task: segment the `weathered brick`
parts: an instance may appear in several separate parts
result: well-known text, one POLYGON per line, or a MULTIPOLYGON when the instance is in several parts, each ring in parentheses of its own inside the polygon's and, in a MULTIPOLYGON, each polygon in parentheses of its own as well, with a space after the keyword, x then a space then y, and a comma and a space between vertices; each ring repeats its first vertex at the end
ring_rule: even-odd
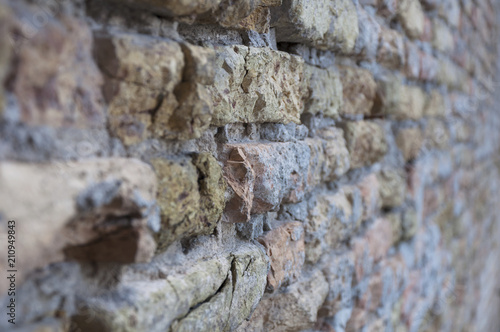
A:
POLYGON ((320 113, 332 118, 338 118, 339 114, 339 110, 343 104, 342 90, 343 86, 339 73, 333 68, 321 69, 314 66, 305 65, 304 71, 305 81, 305 86, 307 87, 307 91, 305 94, 305 103, 304 112, 309 113, 314 115, 320 113))
POLYGON ((225 147, 228 154, 225 169, 225 176, 234 193, 226 207, 226 216, 230 222, 246 222, 252 213, 261 213, 277 209, 283 203, 296 203, 302 201, 307 193, 324 180, 334 180, 349 170, 349 156, 341 130, 337 128, 325 128, 320 131, 319 137, 301 142, 289 143, 249 143, 229 144, 225 147))
POLYGON ((405 128, 398 130, 396 137, 396 142, 398 147, 401 151, 406 162, 415 159, 418 155, 422 147, 424 138, 421 130, 417 126, 412 128, 405 128))
POLYGON ((239 332, 262 331, 271 331, 275 332, 282 331, 305 330, 313 328, 317 320, 317 313, 328 292, 328 284, 320 270, 314 269, 306 273, 295 283, 291 285, 283 292, 272 296, 264 297, 248 323, 244 323, 237 331, 239 332))
POLYGON ((327 255, 321 260, 323 274, 324 274, 329 285, 329 292, 319 312, 321 316, 329 317, 333 316, 342 310, 349 310, 352 306, 352 301, 354 290, 352 286, 354 270, 354 256, 352 252, 346 252, 342 254, 333 254, 327 255))
POLYGON ((127 145, 137 143, 151 136, 171 139, 175 138, 183 140, 200 137, 202 132, 206 130, 211 122, 212 104, 205 85, 213 82, 213 68, 214 56, 211 50, 187 44, 181 45, 172 41, 123 34, 114 36, 96 35, 95 57, 101 69, 108 77, 103 92, 109 105, 110 125, 112 132, 124 141, 127 145))
POLYGON ((194 156, 192 160, 188 158, 178 159, 153 159, 152 163, 158 177, 158 189, 157 198, 161 214, 162 224, 161 231, 157 234, 158 250, 162 250, 176 240, 188 236, 203 234, 210 234, 214 229, 222 214, 224 207, 224 194, 226 185, 222 176, 222 169, 214 158, 209 153, 203 153, 194 156))
POLYGON ((405 198, 406 188, 406 181, 402 175, 398 171, 394 170, 390 170, 384 169, 378 173, 377 178, 380 185, 379 191, 383 209, 384 208, 394 208, 399 206, 403 204, 405 198))
POLYGON ((423 90, 416 86, 410 86, 403 84, 401 80, 393 77, 394 78, 382 81, 379 81, 378 97, 380 102, 380 113, 391 116, 399 120, 410 119, 416 120, 420 119, 423 115, 426 100, 426 96, 423 90))
POLYGON ((230 123, 270 122, 281 123, 300 122, 300 115, 303 111, 304 75, 304 67, 303 60, 287 53, 265 49, 241 46, 216 47, 215 85, 208 87, 210 92, 214 109, 212 124, 220 126, 230 123))
POLYGON ((353 49, 359 32, 356 8, 351 0, 340 0, 333 3, 327 0, 323 0, 312 2, 305 0, 292 1, 286 6, 272 8, 272 18, 271 25, 276 28, 276 36, 278 41, 291 42, 302 42, 322 50, 329 49, 339 51, 348 55, 353 49))
POLYGON ((264 292, 265 288, 268 261, 261 248, 250 243, 242 243, 239 248, 230 253, 225 253, 199 261, 174 265, 159 278, 151 280, 122 280, 115 286, 123 295, 114 297, 110 291, 96 296, 85 297, 81 311, 72 318, 72 325, 82 330, 130 330, 137 329, 145 331, 158 330, 186 331, 192 328, 204 330, 208 329, 221 330, 225 329, 234 330, 253 312, 264 292))
MULTIPOLYGON (((331 248, 336 248, 353 233, 357 225, 357 216, 354 210, 357 206, 353 206, 358 202, 351 202, 343 188, 337 194, 329 194, 319 195, 308 203, 310 207, 304 226, 305 232, 306 260, 311 263, 316 263, 324 252, 331 248)), ((345 188, 347 192, 351 188, 345 188)))
POLYGON ((265 247, 267 255, 270 257, 270 270, 268 276, 267 289, 271 291, 278 290, 281 286, 294 282, 300 275, 305 258, 304 247, 304 229, 302 223, 298 222, 288 222, 268 232, 257 240, 265 247))
POLYGON ((449 146, 450 136, 448 129, 443 121, 435 119, 429 119, 425 128, 424 136, 424 140, 425 146, 429 149, 444 149, 449 146))
POLYGON ((424 111, 424 115, 426 116, 439 117, 443 117, 448 113, 444 98, 442 94, 435 90, 433 90, 430 94, 425 107, 424 111))
POLYGON ((454 39, 451 30, 441 21, 437 19, 433 19, 433 35, 432 46, 439 51, 446 53, 448 53, 452 51, 454 47, 454 39))
POLYGON ((373 264, 381 260, 387 253, 392 244, 392 226, 388 220, 381 218, 377 218, 361 238, 354 238, 351 242, 355 257, 355 273, 356 279, 358 282, 371 273, 373 264))
MULTIPOLYGON (((33 164, 14 162, 4 162, 0 164, 0 212, 5 216, 14 216, 23 222, 16 225, 24 240, 17 243, 20 275, 19 281, 23 280, 33 269, 61 260, 66 256, 70 259, 127 263, 148 261, 153 255, 155 248, 154 241, 148 227, 156 228, 155 222, 158 218, 154 206, 156 180, 150 166, 134 159, 100 159, 88 161, 33 164), (19 191, 19 187, 32 188, 28 191, 19 191)), ((7 262, 2 260, 1 265, 5 267, 7 262)))
POLYGON ((377 54, 377 62, 383 66, 392 69, 399 69, 404 63, 405 52, 404 51, 404 43, 403 38, 397 31, 390 29, 386 28, 382 28, 380 35, 379 48, 377 54))
POLYGON ((362 220, 366 220, 374 216, 378 211, 381 207, 380 184, 376 175, 374 174, 370 174, 362 179, 356 186, 358 187, 361 193, 361 197, 363 206, 363 211, 362 220))
POLYGON ((420 1, 406 0, 400 0, 398 7, 398 16, 407 34, 411 38, 419 38, 423 34, 424 30, 424 14, 421 6, 420 1))
POLYGON ((376 84, 371 73, 367 70, 358 68, 343 66, 339 68, 343 90, 343 97, 344 103, 341 109, 341 114, 345 116, 361 114, 364 115, 369 115, 371 112, 375 98, 376 88, 376 84))
POLYGON ((365 121, 359 121, 357 122, 347 122, 344 129, 347 145, 351 160, 351 168, 358 168, 374 163, 383 158, 387 151, 387 146, 384 129, 377 122, 365 121))
POLYGON ((103 79, 92 58, 92 36, 90 28, 83 20, 65 15, 47 16, 44 25, 37 29, 31 22, 31 18, 36 16, 37 9, 21 4, 13 7, 14 11, 12 21, 11 34, 4 36, 9 38, 8 45, 12 40, 16 52, 12 60, 16 63, 16 69, 10 81, 9 88, 17 98, 19 104, 21 121, 30 125, 45 125, 55 127, 96 127, 103 128, 106 122, 101 88, 103 79))

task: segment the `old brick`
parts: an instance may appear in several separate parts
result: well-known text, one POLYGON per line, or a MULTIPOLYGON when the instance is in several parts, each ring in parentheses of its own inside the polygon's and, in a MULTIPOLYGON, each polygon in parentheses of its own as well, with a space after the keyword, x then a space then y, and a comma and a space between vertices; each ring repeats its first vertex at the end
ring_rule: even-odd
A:
POLYGON ((397 78, 379 81, 378 97, 380 101, 382 114, 393 116, 400 120, 409 119, 417 120, 422 118, 426 100, 426 96, 423 90, 416 86, 410 86, 403 84, 401 80, 397 78))
POLYGON ((357 216, 354 211, 356 202, 351 202, 347 196, 342 188, 338 193, 319 195, 309 203, 310 209, 304 225, 305 231, 306 261, 316 263, 324 252, 331 248, 336 248, 353 233, 357 225, 357 216))
POLYGON ((257 240, 266 248, 266 252, 270 259, 270 269, 268 277, 267 289, 273 291, 278 289, 283 285, 294 282, 300 276, 305 257, 304 250, 304 230, 303 225, 299 222, 288 222, 268 232, 257 240))
POLYGON ((382 191, 380 188, 380 184, 376 175, 374 174, 370 174, 362 179, 356 186, 360 189, 363 206, 363 211, 362 220, 366 220, 372 217, 380 210, 382 202, 380 192, 382 191))
POLYGON ((206 130, 211 122, 212 104, 205 85, 213 82, 213 70, 214 54, 211 50, 187 44, 181 45, 175 42, 144 37, 140 38, 135 35, 119 35, 115 36, 97 35, 96 40, 95 56, 101 69, 107 76, 104 94, 109 104, 110 122, 111 130, 128 145, 137 143, 151 136, 182 140, 200 137, 202 132, 206 130))
POLYGON ((355 275, 358 282, 368 275, 369 275, 373 267, 373 264, 381 260, 387 253, 392 244, 392 226, 389 221, 383 218, 377 218, 370 226, 362 237, 353 239, 351 243, 352 244, 355 256, 355 275))
POLYGON ((237 332, 264 331, 277 332, 306 330, 314 327, 317 320, 317 313, 328 292, 328 284, 320 270, 315 269, 302 275, 298 281, 290 286, 282 293, 263 298, 261 302, 252 316, 250 322, 243 324, 237 332), (308 297, 303 295, 308 293, 308 297))
POLYGON ((411 38, 419 38, 423 34, 424 30, 424 14, 421 6, 420 1, 406 0, 400 0, 398 8, 398 16, 401 21, 404 28, 407 34, 411 38))
POLYGON ((346 252, 341 254, 333 254, 327 255, 321 260, 323 274, 324 274, 329 285, 329 292, 320 310, 319 315, 327 317, 331 317, 343 310, 349 310, 352 306, 353 295, 354 291, 352 286, 354 270, 354 256, 352 252, 346 252))
POLYGON ((344 103, 340 113, 345 116, 361 114, 364 115, 369 115, 372 109, 375 97, 376 89, 376 84, 371 73, 367 70, 358 68, 341 66, 339 69, 342 82, 344 103))
POLYGON ((404 50, 404 42, 402 37, 397 31, 390 29, 386 28, 382 28, 380 35, 379 48, 377 54, 377 62, 386 67, 390 69, 399 69, 404 63, 404 59, 405 55, 404 50))
POLYGON ((305 95, 304 112, 309 113, 314 115, 320 113, 332 118, 338 118, 339 114, 339 110, 343 104, 342 90, 343 86, 339 73, 332 68, 325 69, 321 69, 314 66, 305 65, 304 71, 305 81, 305 86, 307 87, 307 91, 305 95))
POLYGON ((426 104, 424 111, 425 116, 439 117, 443 117, 448 113, 447 110, 444 98, 442 94, 435 90, 431 91, 431 92, 426 104))
POLYGON ((242 46, 216 47, 215 85, 209 87, 214 109, 212 124, 220 126, 230 123, 270 122, 281 123, 300 122, 300 115, 303 110, 303 78, 304 63, 300 58, 283 52, 242 46))
MULTIPOLYGON (((155 245, 148 227, 155 228, 156 215, 154 205, 156 182, 152 169, 146 164, 134 159, 100 159, 77 162, 30 164, 15 162, 4 162, 0 164, 0 180, 1 214, 7 216, 14 216, 23 223, 17 223, 18 232, 23 234, 23 241, 17 243, 20 275, 20 282, 35 268, 61 260, 66 256, 71 259, 127 263, 148 261, 154 253, 155 245), (18 191, 20 187, 32 188, 28 191, 18 191)), ((0 264, 6 266, 6 260, 0 264)))
POLYGON ((415 159, 418 155, 422 147, 424 138, 421 130, 417 126, 412 128, 405 128, 398 130, 396 137, 396 142, 398 147, 401 151, 406 162, 415 159))
POLYGON ((392 208, 397 207, 403 204, 405 198, 406 188, 406 181, 400 173, 400 172, 393 170, 383 170, 377 174, 377 178, 380 185, 379 191, 383 209, 384 208, 392 208))
POLYGON ((349 0, 341 0, 334 3, 326 0, 322 0, 314 2, 310 2, 306 0, 292 1, 290 5, 273 8, 271 25, 276 28, 276 36, 278 41, 291 42, 302 42, 323 50, 327 49, 340 51, 345 54, 350 54, 355 45, 356 39, 359 33, 358 23, 358 19, 355 5, 349 0))
POLYGON ((433 35, 432 46, 436 49, 442 52, 448 53, 452 51, 454 47, 454 39, 451 30, 441 21, 437 19, 433 19, 433 35))
POLYGON ((347 122, 344 129, 347 145, 350 155, 352 168, 359 168, 376 162, 382 158, 387 152, 387 146, 384 129, 377 122, 365 121, 360 121, 356 122, 347 122))
POLYGON ((101 88, 103 82, 102 77, 92 58, 92 35, 89 26, 82 20, 64 15, 60 15, 56 17, 46 17, 47 21, 40 29, 36 28, 30 23, 23 23, 23 19, 29 22, 36 16, 34 8, 19 5, 14 12, 12 34, 8 35, 9 41, 14 41, 16 70, 9 86, 19 102, 22 122, 31 125, 46 125, 54 127, 72 126, 81 128, 90 127, 104 127, 106 122, 101 88), (29 38, 22 34, 30 32, 29 38))
POLYGON ((187 158, 177 160, 159 159, 151 160, 158 178, 158 194, 157 198, 162 220, 162 227, 157 236, 158 250, 162 250, 174 241, 183 237, 201 234, 208 234, 212 232, 221 216, 224 208, 224 194, 226 185, 222 176, 222 169, 214 158, 208 152, 194 156, 192 161, 187 158))

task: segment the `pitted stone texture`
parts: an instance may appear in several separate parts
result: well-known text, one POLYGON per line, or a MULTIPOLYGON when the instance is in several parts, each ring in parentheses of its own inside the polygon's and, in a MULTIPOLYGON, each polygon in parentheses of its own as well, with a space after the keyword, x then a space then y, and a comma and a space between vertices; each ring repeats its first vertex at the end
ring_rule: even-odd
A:
POLYGON ((271 26, 276 27, 276 36, 278 41, 291 42, 302 42, 319 49, 324 50, 334 50, 346 54, 350 54, 353 50, 357 38, 359 33, 357 12, 354 3, 350 0, 339 0, 334 2, 327 0, 312 1, 302 0, 287 0, 281 7, 273 8, 272 13, 271 26))
POLYGON ((343 106, 342 84, 339 73, 333 68, 321 69, 314 66, 305 65, 305 85, 307 88, 307 92, 305 95, 305 106, 304 111, 305 113, 316 114, 321 113, 328 117, 334 118, 338 118, 339 114, 339 109, 343 106))
POLYGON ((380 196, 383 208, 394 208, 399 206, 403 204, 405 198, 406 190, 406 181, 402 175, 398 171, 394 170, 389 170, 385 169, 380 172, 377 176, 378 181, 380 185, 380 196))
MULTIPOLYGON (((54 127, 74 127, 81 128, 94 127, 101 128, 105 127, 105 113, 101 89, 103 78, 92 58, 92 36, 90 28, 83 20, 63 14, 55 16, 51 15, 43 15, 43 25, 39 28, 31 23, 41 9, 16 3, 13 7, 13 14, 9 20, 2 20, 2 25, 7 24, 7 35, 2 35, 9 39, 6 44, 14 47, 15 51, 12 57, 12 65, 14 69, 8 88, 17 98, 20 110, 20 120, 29 125, 44 125, 54 127)), ((2 47, 2 54, 9 47, 2 47)))
POLYGON ((285 123, 294 122, 300 124, 300 115, 303 111, 304 75, 304 64, 302 59, 287 53, 265 49, 241 46, 230 46, 226 47, 216 47, 216 57, 215 84, 208 88, 211 95, 214 112, 212 120, 212 124, 219 126, 231 123, 262 123, 266 122, 285 123))
POLYGON ((178 159, 153 159, 152 163, 158 177, 158 194, 157 198, 162 220, 162 226, 160 231, 157 235, 158 249, 162 250, 176 240, 188 236, 203 234, 210 234, 214 229, 222 214, 225 202, 224 195, 226 184, 222 176, 222 169, 213 156, 208 153, 194 155, 192 160, 188 158, 178 159))
POLYGON ((401 151, 405 161, 409 161, 415 159, 418 155, 423 145, 424 138, 421 130, 417 126, 412 128, 404 128, 397 131, 396 138, 396 142, 398 147, 401 151))
POLYGON ((387 115, 392 116, 396 119, 401 120, 409 119, 416 120, 420 119, 423 115, 425 105, 427 100, 425 92, 420 88, 416 86, 411 86, 403 84, 401 80, 397 78, 394 78, 389 80, 379 81, 378 97, 381 105, 380 113, 387 115))
POLYGON ((360 121, 356 122, 347 122, 344 126, 345 136, 351 160, 351 168, 358 168, 372 164, 383 158, 387 151, 387 145, 385 137, 385 131, 378 123, 370 121, 360 121))
POLYGON ((344 103, 340 113, 344 116, 357 115, 359 114, 368 115, 371 113, 376 93, 376 89, 377 87, 372 75, 368 70, 359 68, 343 66, 339 68, 342 83, 344 103))
POLYGON ((300 276, 305 257, 304 250, 304 229, 302 223, 298 222, 288 222, 268 232, 257 240, 263 245, 270 260, 270 270, 267 279, 267 290, 274 291, 285 285, 292 283, 300 276))
POLYGON ((317 312, 327 296, 329 286, 322 272, 316 269, 303 274, 297 282, 291 285, 282 292, 274 295, 264 297, 249 321, 241 325, 237 332, 266 331, 280 332, 291 331, 301 331, 313 328, 317 318, 317 312))
MULTIPOLYGON (((149 261, 156 247, 148 228, 148 219, 155 219, 154 198, 156 183, 151 167, 135 159, 99 159, 94 161, 36 164, 28 164, 13 162, 4 162, 0 164, 0 194, 1 200, 0 211, 3 216, 14 216, 23 222, 17 224, 18 232, 23 234, 23 240, 17 242, 19 265, 19 280, 23 280, 25 276, 35 268, 61 260, 66 256, 81 260, 121 262, 125 263, 149 261), (19 191, 19 187, 31 188, 28 192, 19 191)), ((3 259, 1 265, 5 267, 7 263, 3 259)))

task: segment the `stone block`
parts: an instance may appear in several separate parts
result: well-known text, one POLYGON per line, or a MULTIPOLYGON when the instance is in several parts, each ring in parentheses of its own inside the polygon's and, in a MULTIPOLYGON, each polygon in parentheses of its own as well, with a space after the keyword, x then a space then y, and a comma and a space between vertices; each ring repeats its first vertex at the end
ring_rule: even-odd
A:
POLYGON ((376 175, 373 173, 368 175, 359 181, 355 186, 359 188, 361 195, 361 199, 363 207, 362 221, 366 220, 375 216, 380 209, 382 204, 381 197, 381 191, 380 184, 376 175))
POLYGON ((174 241, 189 236, 204 234, 210 234, 214 229, 221 216, 225 206, 225 200, 224 196, 226 185, 222 175, 222 168, 211 154, 207 153, 195 154, 192 158, 170 159, 153 159, 151 162, 156 172, 158 180, 158 188, 157 199, 161 215, 162 222, 161 231, 157 234, 158 250, 163 250, 174 241))
POLYGON ((408 36, 413 39, 418 38, 423 34, 424 30, 424 14, 421 6, 420 1, 406 0, 400 0, 398 7, 398 17, 402 24, 408 36))
POLYGON ((426 116, 437 117, 443 117, 450 112, 447 112, 447 107, 445 103, 445 100, 442 94, 435 90, 432 90, 429 97, 427 100, 426 105, 424 109, 424 115, 426 116))
POLYGON ((399 206, 403 204, 405 199, 406 189, 406 182, 405 178, 401 174, 401 173, 395 170, 388 170, 386 169, 381 171, 377 174, 377 178, 380 185, 379 188, 379 192, 382 204, 382 208, 394 208, 399 206))
POLYGON ((303 111, 304 75, 304 65, 303 60, 296 56, 274 50, 240 46, 229 46, 227 47, 216 47, 215 84, 209 87, 214 112, 212 120, 213 125, 220 126, 231 123, 262 123, 266 122, 283 123, 300 123, 300 115, 303 111))
POLYGON ((356 39, 359 33, 357 12, 354 3, 350 0, 341 0, 334 2, 323 0, 313 2, 305 0, 297 1, 286 1, 283 6, 272 8, 271 26, 276 28, 276 37, 278 42, 301 42, 322 50, 331 50, 338 51, 345 54, 350 54, 355 46, 356 39))
POLYGON ((413 127, 411 128, 403 128, 398 130, 396 136, 396 142, 398 147, 401 151, 405 161, 409 161, 414 159, 418 156, 423 145, 424 138, 421 130, 417 127, 413 127))
POLYGON ((247 323, 242 325, 237 331, 269 331, 278 332, 307 330, 313 328, 317 320, 317 313, 328 292, 328 284, 320 270, 315 269, 302 275, 300 280, 290 286, 283 292, 263 299, 252 316, 251 320, 247 323))
POLYGON ((333 68, 321 69, 314 66, 306 65, 304 69, 305 85, 307 88, 307 92, 305 93, 304 112, 314 115, 320 113, 332 118, 338 118, 339 114, 339 110, 343 104, 343 86, 340 74, 333 68))
POLYGON ((407 85, 403 84, 401 80, 397 78, 388 79, 379 82, 378 96, 381 107, 379 112, 385 115, 393 117, 398 120, 404 120, 409 119, 416 120, 420 119, 423 115, 426 100, 426 94, 420 87, 407 85))
POLYGON ((379 46, 377 54, 377 62, 383 66, 390 69, 397 69, 401 68, 404 64, 405 53, 404 50, 404 43, 403 38, 397 31, 390 29, 386 28, 382 28, 380 35, 379 46))
POLYGON ((270 257, 270 270, 268 276, 267 289, 271 291, 277 290, 282 286, 292 283, 300 276, 305 257, 304 250, 304 229, 302 223, 298 222, 288 222, 266 233, 261 237, 257 239, 264 247, 268 256, 270 257))
POLYGON ((438 19, 434 19, 433 22, 433 29, 432 27, 433 33, 432 46, 440 52, 449 53, 454 50, 454 40, 452 32, 448 26, 438 19))
POLYGON ((344 128, 346 141, 351 160, 351 168, 358 168, 372 164, 383 158, 387 151, 387 146, 384 129, 377 122, 367 121, 358 121, 356 122, 349 122, 345 123, 344 128))
POLYGON ((358 115, 370 115, 372 110, 373 105, 375 98, 377 87, 372 75, 368 70, 359 68, 343 66, 339 68, 343 90, 343 97, 344 103, 340 111, 343 116, 358 115))
MULTIPOLYGON (((40 10, 20 4, 13 7, 13 13, 10 19, 12 23, 9 34, 3 35, 9 39, 7 43, 15 49, 12 60, 16 65, 8 87, 11 92, 16 96, 20 111, 20 120, 25 124, 34 126, 41 125, 53 127, 100 128, 105 128, 105 111, 101 89, 103 79, 92 57, 92 35, 90 27, 84 20, 63 14, 56 16, 43 15, 44 23, 40 28, 36 27, 31 23, 40 10)), ((2 47, 3 57, 10 57, 6 52, 7 48, 2 47)), ((2 25, 9 23, 2 20, 2 25)))

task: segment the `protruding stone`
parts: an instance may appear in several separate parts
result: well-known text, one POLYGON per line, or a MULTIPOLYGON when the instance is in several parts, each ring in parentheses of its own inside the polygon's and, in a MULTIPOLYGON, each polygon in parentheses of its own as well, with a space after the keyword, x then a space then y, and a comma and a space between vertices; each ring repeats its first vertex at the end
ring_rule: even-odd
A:
POLYGON ((352 168, 357 168, 372 164, 383 158, 387 151, 387 146, 384 129, 377 122, 365 121, 360 121, 356 122, 347 122, 344 129, 347 145, 350 155, 352 168))
MULTIPOLYGON (((65 257, 88 261, 102 261, 127 263, 148 261, 154 253, 155 245, 148 227, 155 228, 154 224, 158 217, 154 205, 156 186, 156 180, 150 166, 134 159, 100 159, 90 161, 37 164, 27 164, 12 162, 4 162, 0 164, 0 211, 3 216, 14 217, 19 221, 16 226, 18 232, 23 235, 23 239, 17 243, 20 281, 35 268, 61 260, 65 257), (20 187, 32 188, 28 191, 19 191, 20 187)), ((5 267, 7 263, 6 257, 0 264, 5 267)))
POLYGON ((257 240, 266 248, 267 255, 270 257, 271 267, 268 277, 267 289, 273 291, 278 289, 282 286, 294 282, 300 276, 305 257, 304 252, 304 230, 301 222, 288 222, 268 232, 257 240))
POLYGON ((371 112, 375 98, 377 87, 372 75, 368 70, 357 68, 343 66, 339 68, 342 83, 344 103, 340 113, 344 116, 356 115, 360 114, 365 115, 369 115, 371 112))
POLYGON ((321 0, 312 2, 307 0, 300 0, 296 1, 288 1, 285 5, 278 7, 272 9, 272 17, 271 26, 276 27, 276 36, 278 41, 289 42, 302 42, 319 49, 326 50, 326 49, 339 51, 345 54, 351 53, 355 45, 356 39, 359 33, 357 12, 355 6, 351 0, 341 0, 333 2, 326 0, 321 0))

